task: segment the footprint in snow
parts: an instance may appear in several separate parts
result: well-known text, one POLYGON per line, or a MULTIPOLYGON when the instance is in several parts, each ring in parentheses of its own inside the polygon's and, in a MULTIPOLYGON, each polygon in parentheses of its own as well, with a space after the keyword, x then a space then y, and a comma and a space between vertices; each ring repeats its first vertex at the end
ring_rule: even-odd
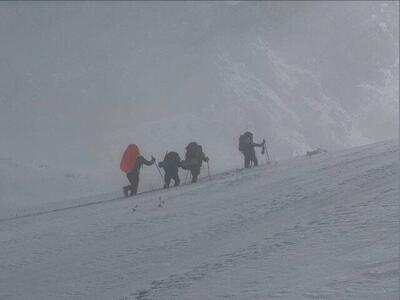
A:
POLYGON ((159 197, 159 202, 158 207, 161 208, 164 206, 165 202, 164 199, 163 201, 161 197, 159 197))

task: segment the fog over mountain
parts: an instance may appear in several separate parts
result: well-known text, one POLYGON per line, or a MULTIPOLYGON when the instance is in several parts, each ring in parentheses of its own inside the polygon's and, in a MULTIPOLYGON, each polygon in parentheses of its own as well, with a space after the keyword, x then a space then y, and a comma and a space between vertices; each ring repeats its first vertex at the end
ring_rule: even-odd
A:
POLYGON ((399 51, 398 2, 334 2, 330 1, 290 2, 246 2, 238 1, 216 2, 150 2, 4 2, 0 3, 0 140, 0 158, 26 163, 45 164, 82 171, 119 175, 119 159, 128 143, 137 143, 146 157, 152 154, 159 158, 168 150, 175 150, 183 154, 185 145, 192 140, 200 141, 210 158, 214 170, 231 168, 242 164, 237 148, 238 135, 246 130, 253 130, 256 141, 265 137, 273 159, 287 158, 317 147, 332 150, 370 143, 398 136, 398 83, 399 51))

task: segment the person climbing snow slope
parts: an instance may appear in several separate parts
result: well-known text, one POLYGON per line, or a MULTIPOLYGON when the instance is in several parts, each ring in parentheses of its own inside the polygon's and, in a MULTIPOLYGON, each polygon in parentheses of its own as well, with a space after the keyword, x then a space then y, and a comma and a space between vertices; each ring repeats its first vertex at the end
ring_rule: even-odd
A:
POLYGON ((209 159, 204 153, 201 145, 200 145, 195 142, 191 142, 186 146, 185 160, 181 162, 181 165, 183 169, 190 170, 192 177, 192 183, 198 182, 197 181, 198 177, 200 173, 202 162, 207 162, 210 160, 209 159))
POLYGON ((255 151, 255 147, 261 147, 265 146, 265 139, 263 139, 262 143, 254 143, 253 140, 253 135, 251 132, 247 131, 239 137, 239 151, 243 154, 244 158, 244 168, 249 168, 253 162, 253 166, 257 166, 258 162, 255 151))
POLYGON ((130 183, 130 185, 123 187, 123 192, 125 196, 132 196, 136 194, 138 189, 140 170, 143 164, 149 166, 154 165, 155 159, 152 155, 150 161, 145 159, 144 157, 140 155, 140 151, 137 145, 131 144, 126 149, 121 160, 120 166, 121 170, 127 174, 127 177, 130 183))
POLYGON ((170 185, 171 179, 175 180, 174 181, 174 187, 179 186, 180 182, 178 171, 181 164, 181 160, 179 155, 177 152, 171 151, 172 152, 167 152, 165 156, 163 161, 158 163, 159 167, 164 169, 165 173, 164 178, 165 185, 164 183, 164 188, 168 188, 170 185))

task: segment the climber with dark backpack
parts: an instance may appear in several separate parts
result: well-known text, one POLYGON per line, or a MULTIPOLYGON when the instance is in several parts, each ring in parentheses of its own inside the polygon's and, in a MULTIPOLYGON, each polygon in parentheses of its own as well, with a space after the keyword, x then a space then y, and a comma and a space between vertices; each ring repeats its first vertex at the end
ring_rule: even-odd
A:
POLYGON ((201 145, 200 145, 195 142, 191 142, 186 146, 185 160, 181 162, 181 167, 186 170, 190 170, 192 177, 192 183, 198 182, 197 181, 198 177, 200 173, 201 165, 202 167, 202 161, 207 162, 210 160, 209 159, 204 153, 201 145))
POLYGON ((123 192, 126 197, 136 195, 138 187, 139 181, 139 176, 140 170, 143 164, 149 166, 153 165, 156 159, 152 156, 150 161, 146 160, 143 156, 140 155, 140 151, 137 145, 131 143, 126 149, 123 155, 120 163, 120 167, 121 171, 125 172, 130 183, 130 185, 123 187, 123 192))
POLYGON ((253 135, 251 132, 247 131, 239 137, 239 151, 243 154, 244 158, 244 167, 248 169, 251 165, 252 162, 253 166, 257 166, 258 162, 255 151, 255 147, 263 147, 264 150, 265 148, 265 139, 260 143, 254 143, 253 140, 253 135))
POLYGON ((164 169, 165 173, 164 178, 165 185, 164 183, 164 188, 168 188, 172 178, 174 181, 174 185, 175 187, 179 185, 180 184, 179 173, 178 175, 179 168, 181 164, 181 159, 178 153, 173 151, 169 152, 167 152, 165 156, 163 161, 158 163, 159 167, 164 169))

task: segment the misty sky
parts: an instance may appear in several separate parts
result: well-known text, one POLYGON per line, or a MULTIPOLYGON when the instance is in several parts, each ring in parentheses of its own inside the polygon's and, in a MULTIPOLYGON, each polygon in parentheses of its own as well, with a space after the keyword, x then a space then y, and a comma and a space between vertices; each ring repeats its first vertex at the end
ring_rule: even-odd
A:
POLYGON ((1 158, 86 169, 118 170, 120 155, 127 144, 137 142, 146 154, 162 155, 167 150, 176 150, 182 154, 186 144, 192 140, 201 142, 211 158, 225 168, 241 159, 237 149, 237 137, 243 130, 254 130, 257 139, 266 138, 276 158, 286 158, 316 147, 336 149, 398 137, 398 2, 367 1, 253 2, 230 1, 190 2, 151 1, 147 2, 20 2, 0 3, 0 151, 1 158))

